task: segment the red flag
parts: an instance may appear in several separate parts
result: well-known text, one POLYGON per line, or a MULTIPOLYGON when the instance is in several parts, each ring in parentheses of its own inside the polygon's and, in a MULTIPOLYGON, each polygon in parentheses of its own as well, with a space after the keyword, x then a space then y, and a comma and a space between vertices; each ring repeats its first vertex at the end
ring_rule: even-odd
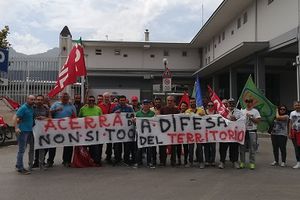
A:
POLYGON ((208 89, 210 98, 211 100, 214 104, 219 114, 226 118, 227 118, 227 117, 229 113, 228 109, 225 106, 215 92, 211 89, 209 85, 208 84, 208 89))
POLYGON ((17 102, 5 96, 3 96, 3 97, 14 110, 17 110, 20 106, 21 105, 17 102))
POLYGON ((67 86, 76 82, 77 77, 82 76, 86 76, 86 69, 84 57, 84 53, 83 49, 80 45, 76 44, 77 45, 74 45, 70 52, 68 57, 59 74, 58 77, 55 87, 48 93, 48 95, 51 99, 53 97, 60 92, 67 86))
POLYGON ((184 90, 184 94, 181 99, 178 105, 179 110, 180 109, 182 102, 186 102, 189 109, 189 102, 190 100, 187 92, 185 91, 184 90))

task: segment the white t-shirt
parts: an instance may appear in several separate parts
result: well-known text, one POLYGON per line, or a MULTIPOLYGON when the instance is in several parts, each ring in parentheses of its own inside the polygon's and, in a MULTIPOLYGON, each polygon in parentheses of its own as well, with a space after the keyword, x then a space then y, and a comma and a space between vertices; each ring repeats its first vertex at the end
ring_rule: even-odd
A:
POLYGON ((243 109, 241 110, 243 114, 246 118, 246 130, 257 130, 257 124, 250 120, 250 117, 247 117, 247 114, 250 114, 250 116, 256 119, 259 118, 261 118, 260 114, 257 109, 253 108, 251 110, 243 109))
POLYGON ((290 114, 290 118, 292 125, 292 129, 297 130, 295 131, 300 131, 300 112, 292 111, 290 114))

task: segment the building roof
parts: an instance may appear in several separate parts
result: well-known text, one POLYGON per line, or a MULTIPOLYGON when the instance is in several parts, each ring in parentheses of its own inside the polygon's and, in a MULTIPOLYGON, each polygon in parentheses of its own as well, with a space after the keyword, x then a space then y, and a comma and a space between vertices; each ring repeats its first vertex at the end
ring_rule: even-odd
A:
POLYGON ((192 40, 191 43, 192 46, 200 47, 204 47, 211 39, 215 34, 219 34, 230 22, 236 18, 238 14, 239 14, 249 6, 254 0, 224 0, 215 11, 203 26, 192 40))
POLYGON ((186 43, 166 42, 161 42, 143 41, 139 42, 133 41, 117 41, 103 40, 97 41, 99 40, 82 40, 82 44, 85 46, 93 46, 98 47, 96 46, 107 47, 138 47, 145 48, 156 47, 175 48, 197 48, 191 46, 190 43, 186 43))
POLYGON ((217 58, 211 63, 200 69, 193 74, 194 75, 198 74, 201 77, 205 76, 221 69, 225 66, 228 66, 238 61, 242 58, 246 57, 255 53, 263 50, 269 47, 269 42, 243 42, 241 43, 217 58))
POLYGON ((66 25, 62 30, 60 34, 61 36, 66 37, 70 37, 68 36, 72 37, 72 36, 68 27, 66 25))

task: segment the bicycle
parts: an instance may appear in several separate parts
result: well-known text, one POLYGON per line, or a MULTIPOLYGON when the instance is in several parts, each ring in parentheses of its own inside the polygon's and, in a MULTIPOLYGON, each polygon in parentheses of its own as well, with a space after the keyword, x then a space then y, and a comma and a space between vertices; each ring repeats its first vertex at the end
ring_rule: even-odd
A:
POLYGON ((0 116, 0 145, 3 145, 6 139, 12 139, 13 137, 13 127, 11 127, 6 123, 4 121, 3 117, 0 116))

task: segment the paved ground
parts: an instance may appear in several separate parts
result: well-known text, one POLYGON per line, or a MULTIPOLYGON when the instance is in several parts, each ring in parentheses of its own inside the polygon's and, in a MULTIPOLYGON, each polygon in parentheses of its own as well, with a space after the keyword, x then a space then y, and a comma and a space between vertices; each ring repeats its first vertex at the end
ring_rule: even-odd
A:
MULTIPOLYGON (((16 152, 17 148, 13 144, 12 146, 0 147, 0 199, 5 200, 20 199, 25 200, 45 200, 68 199, 72 200, 99 199, 103 200, 108 199, 112 200, 116 199, 129 200, 142 199, 146 200, 161 199, 165 200, 170 199, 174 200, 179 199, 191 200, 198 199, 226 199, 230 200, 239 199, 256 199, 271 200, 299 199, 300 193, 300 170, 295 170, 290 167, 295 163, 293 151, 290 141, 288 147, 288 163, 289 167, 285 168, 268 166, 273 160, 269 138, 260 138, 260 148, 257 158, 257 168, 254 172, 247 169, 243 170, 238 170, 232 169, 229 165, 223 170, 215 168, 207 168, 202 170, 197 168, 158 168, 153 170, 145 168, 134 169, 126 167, 116 167, 106 166, 99 168, 73 169, 69 168, 64 168, 58 164, 53 168, 42 172, 36 169, 30 176, 19 175, 15 172, 13 167, 15 163, 16 152)), ((58 152, 56 163, 60 163, 61 152, 58 152)))

